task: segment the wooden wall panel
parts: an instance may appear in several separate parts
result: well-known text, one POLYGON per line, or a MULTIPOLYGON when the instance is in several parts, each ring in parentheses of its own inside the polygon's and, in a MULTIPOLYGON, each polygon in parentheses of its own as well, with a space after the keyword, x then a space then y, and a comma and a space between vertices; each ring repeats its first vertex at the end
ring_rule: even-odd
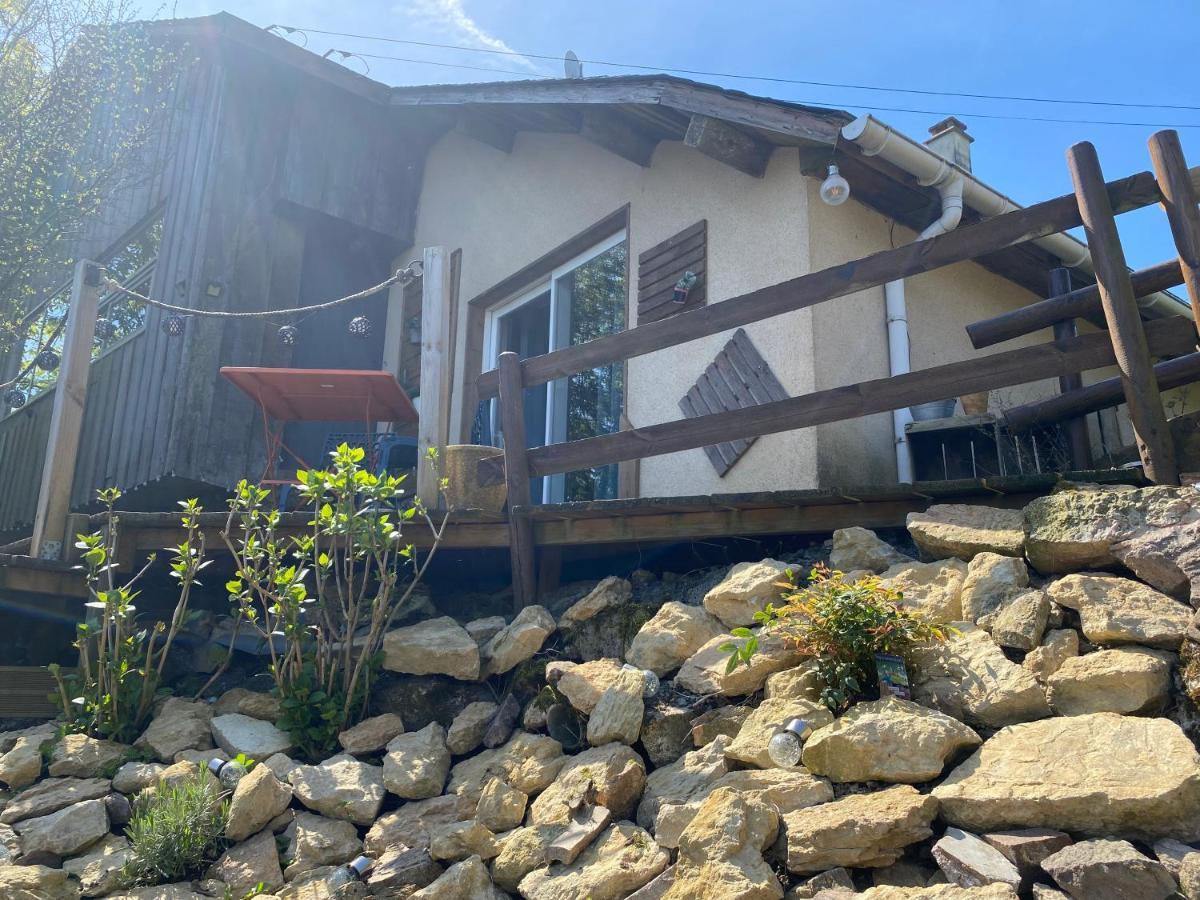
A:
POLYGON ((640 254, 638 260, 637 311, 637 324, 640 325, 703 306, 706 300, 707 221, 700 221, 640 254), (673 300, 675 285, 689 271, 698 277, 682 304, 673 300))

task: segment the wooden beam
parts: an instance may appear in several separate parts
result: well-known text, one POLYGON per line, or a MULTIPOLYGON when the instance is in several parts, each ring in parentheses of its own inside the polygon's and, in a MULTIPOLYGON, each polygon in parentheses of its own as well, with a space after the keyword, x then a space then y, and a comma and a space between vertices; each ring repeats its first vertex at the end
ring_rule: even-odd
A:
MULTIPOLYGON (((1071 468, 1078 471, 1089 467, 1091 458, 1090 442, 1086 421, 1081 417, 1073 417, 1067 423, 1071 468)), ((1049 290, 1052 297, 1071 292, 1071 269, 1064 267, 1057 267, 1050 272, 1049 290)), ((1082 378, 1080 372, 1070 372, 1059 377, 1059 386, 1060 394, 1067 394, 1082 388, 1082 378)), ((1055 323, 1053 330, 1055 340, 1065 340, 1074 337, 1078 334, 1074 318, 1055 323)))
MULTIPOLYGON (((966 330, 974 348, 980 349, 1052 326, 1057 322, 1077 318, 1083 318, 1101 327, 1106 327, 1098 286, 1088 285, 1063 294, 967 325, 966 330)), ((1130 279, 1136 296, 1141 297, 1174 287, 1183 282, 1178 259, 1160 263, 1131 274, 1130 279)))
POLYGON ((1162 206, 1167 215, 1176 248, 1183 278, 1189 297, 1195 326, 1200 331, 1200 210, 1197 193, 1190 178, 1178 133, 1173 130, 1165 130, 1152 135, 1149 144, 1153 165, 1163 197, 1162 206))
MULTIPOLYGON (((861 417, 941 398, 1000 388, 1113 364, 1115 357, 1107 333, 1097 333, 1005 352, 892 377, 877 379, 741 409, 536 448, 526 452, 530 477, 547 475, 709 446, 726 440, 782 432, 861 417)), ((1160 320, 1149 324, 1146 334, 1153 352, 1163 355, 1187 352, 1192 347, 1189 333, 1182 333, 1174 321, 1160 320)), ((482 460, 478 466, 482 483, 496 483, 503 477, 493 460, 482 460)))
MULTIPOLYGON (((523 384, 533 386, 620 360, 632 358, 782 314, 966 260, 1001 247, 1014 245, 1081 225, 1076 196, 1069 194, 949 232, 768 286, 691 311, 522 361, 523 384)), ((1142 173, 1109 183, 1108 192, 1114 211, 1125 212, 1159 202, 1162 197, 1151 173, 1142 173)), ((481 374, 477 381, 481 400, 496 396, 499 379, 495 370, 481 374)), ((1193 184, 1200 184, 1200 166, 1190 171, 1193 184)))
POLYGON ((1177 485, 1179 481, 1172 440, 1153 373, 1153 365, 1111 204, 1096 151, 1091 142, 1080 142, 1068 149, 1067 158, 1089 247, 1091 251, 1103 308, 1145 474, 1157 484, 1177 485))
POLYGON ((641 167, 649 167, 655 149, 658 143, 656 139, 631 124, 629 119, 612 110, 602 109, 586 109, 583 114, 580 132, 582 137, 641 167))
POLYGON ((455 130, 459 133, 492 147, 504 153, 511 153, 514 145, 516 129, 508 124, 487 116, 468 110, 462 110, 455 119, 455 130))
POLYGON ((428 247, 423 254, 422 311, 421 387, 418 402, 419 419, 418 428, 417 496, 430 510, 439 506, 440 496, 437 473, 425 462, 430 449, 441 453, 449 440, 450 394, 452 375, 446 368, 450 358, 452 294, 451 267, 449 256, 443 247, 428 247))
MULTIPOLYGON (((1005 411, 1003 415, 1005 425, 1014 430, 1023 430, 1119 405, 1125 399, 1119 376, 1100 381, 1072 392, 1015 407, 1005 411)), ((1200 381, 1200 351, 1155 364, 1153 372, 1160 392, 1200 381)))
POLYGON ((55 387, 50 427, 32 534, 31 556, 56 559, 61 558, 86 401, 91 362, 91 353, 100 294, 100 267, 91 261, 81 260, 75 266, 58 380, 55 387))
POLYGON ((524 396, 519 359, 516 353, 509 351, 500 354, 500 409, 504 440, 504 452, 503 463, 509 515, 510 543, 514 611, 535 602, 537 585, 535 579, 535 548, 533 538, 532 524, 528 518, 520 514, 520 507, 527 507, 531 498, 526 446, 526 433, 524 407, 524 396))
POLYGON ((684 139, 684 144, 697 150, 701 153, 753 177, 760 177, 764 175, 772 147, 720 119, 694 113, 691 118, 684 139))

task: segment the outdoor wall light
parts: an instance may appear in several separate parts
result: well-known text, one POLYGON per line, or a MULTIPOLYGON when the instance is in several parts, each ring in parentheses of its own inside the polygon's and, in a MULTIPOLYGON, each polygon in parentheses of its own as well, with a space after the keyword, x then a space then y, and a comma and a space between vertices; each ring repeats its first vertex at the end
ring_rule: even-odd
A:
POLYGON ((820 188, 820 195, 823 202, 831 206, 838 206, 844 203, 850 196, 850 186, 844 177, 840 175, 837 165, 828 166, 828 174, 820 188))

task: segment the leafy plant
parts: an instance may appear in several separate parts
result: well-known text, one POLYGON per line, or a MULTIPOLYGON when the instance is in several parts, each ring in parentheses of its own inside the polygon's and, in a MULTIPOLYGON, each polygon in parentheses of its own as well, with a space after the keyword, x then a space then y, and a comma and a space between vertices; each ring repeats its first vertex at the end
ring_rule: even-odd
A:
MULTIPOLYGON (((813 658, 822 686, 821 701, 831 709, 838 712, 869 692, 874 684, 875 654, 903 655, 914 646, 946 639, 953 629, 932 623, 918 613, 901 606, 902 592, 884 586, 876 575, 846 583, 844 575, 821 564, 812 570, 807 584, 799 586, 789 571, 789 580, 779 585, 784 589, 782 605, 769 604, 754 617, 767 630, 778 631, 805 655, 813 658)), ((731 633, 741 641, 724 643, 720 649, 729 654, 728 671, 749 662, 760 647, 757 635, 743 627, 731 633)))
MULTIPOLYGON (((233 556, 237 573, 226 585, 236 612, 235 629, 247 624, 265 641, 282 710, 279 726, 290 733, 305 757, 319 758, 334 746, 337 734, 361 718, 373 673, 379 664, 384 633, 405 608, 443 538, 449 512, 437 524, 419 500, 406 501, 403 476, 378 475, 363 468, 364 449, 343 444, 332 452, 329 469, 298 472, 299 494, 312 515, 306 534, 286 538, 280 531, 281 513, 268 504, 269 491, 243 480, 236 489, 222 537, 233 556), (430 549, 422 556, 405 539, 402 526, 417 519, 431 531, 430 549)), ((436 452, 426 462, 436 468, 436 452)))
POLYGON ((67 729, 131 744, 149 720, 155 698, 164 689, 163 674, 174 639, 188 619, 189 600, 198 575, 206 565, 204 539, 198 524, 202 509, 195 500, 182 501, 185 539, 172 549, 171 574, 179 583, 179 595, 169 624, 159 621, 148 627, 140 627, 136 615, 137 584, 156 559, 152 554, 141 570, 125 583, 117 583, 115 554, 120 520, 113 510, 122 493, 114 487, 98 491, 98 498, 106 507, 106 525, 100 532, 79 535, 75 546, 81 550, 90 600, 85 603, 88 618, 78 625, 75 646, 80 652, 79 671, 65 676, 55 663, 48 667, 55 679, 67 729))
POLYGON ((173 785, 160 785, 154 792, 145 792, 136 799, 127 831, 131 853, 125 872, 131 882, 137 884, 169 883, 200 876, 220 852, 229 805, 199 767, 196 774, 173 785))

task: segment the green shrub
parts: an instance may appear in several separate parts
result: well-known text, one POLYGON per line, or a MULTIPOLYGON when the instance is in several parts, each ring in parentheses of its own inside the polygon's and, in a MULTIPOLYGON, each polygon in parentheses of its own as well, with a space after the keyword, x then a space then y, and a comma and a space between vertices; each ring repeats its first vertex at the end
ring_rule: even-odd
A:
POLYGON ((229 803, 215 787, 211 778, 199 768, 196 775, 171 786, 161 785, 153 792, 146 792, 135 801, 132 817, 127 827, 131 856, 125 873, 132 883, 143 884, 169 883, 200 876, 220 853, 229 803))
MULTIPOLYGON (((783 590, 782 605, 769 604, 754 617, 768 630, 776 631, 814 661, 822 685, 821 702, 837 713, 876 688, 875 654, 904 655, 914 646, 945 639, 952 629, 929 622, 922 614, 901 607, 902 593, 884 586, 876 575, 847 584, 842 573, 821 565, 812 570, 807 585, 798 585, 792 577, 780 585, 783 590)), ((728 671, 743 663, 748 664, 758 648, 758 637, 744 627, 731 632, 741 640, 721 646, 729 654, 728 671)))

